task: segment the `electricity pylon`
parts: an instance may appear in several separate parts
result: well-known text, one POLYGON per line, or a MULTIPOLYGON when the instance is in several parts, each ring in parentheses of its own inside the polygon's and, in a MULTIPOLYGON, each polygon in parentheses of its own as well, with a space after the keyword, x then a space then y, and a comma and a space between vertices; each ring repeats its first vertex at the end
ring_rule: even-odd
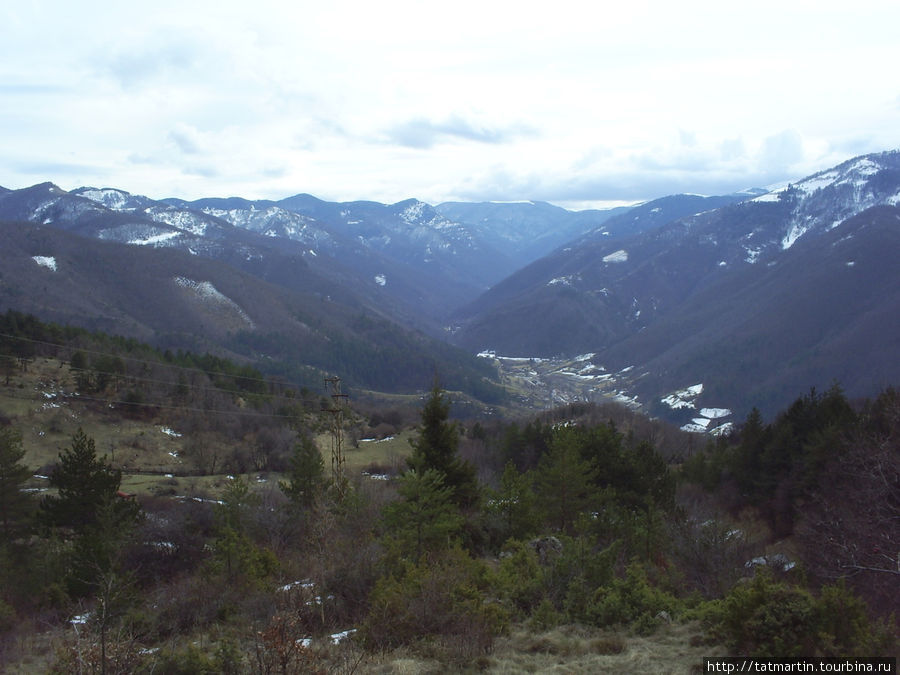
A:
POLYGON ((344 471, 343 440, 343 416, 348 397, 348 395, 341 393, 341 379, 337 376, 324 378, 326 388, 331 400, 330 407, 326 409, 331 415, 331 453, 332 475, 333 484, 339 500, 342 500, 345 494, 347 483, 344 471))

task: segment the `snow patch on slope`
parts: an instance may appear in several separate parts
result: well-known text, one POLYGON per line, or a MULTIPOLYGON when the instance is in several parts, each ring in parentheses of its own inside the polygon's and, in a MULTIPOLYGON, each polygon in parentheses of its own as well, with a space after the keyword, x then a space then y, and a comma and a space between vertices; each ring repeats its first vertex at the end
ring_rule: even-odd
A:
POLYGON ((95 189, 97 188, 90 188, 78 193, 79 196, 89 199, 106 207, 113 210, 123 210, 127 205, 130 195, 120 190, 111 188, 95 189))
POLYGON ((39 265, 47 268, 53 271, 57 271, 57 265, 55 257, 49 256, 32 256, 32 260, 39 265))
POLYGON ((700 415, 706 418, 711 419, 717 419, 731 415, 732 413, 731 409, 719 408, 702 408, 700 411, 700 415))
POLYGON ((717 436, 721 436, 730 434, 734 429, 734 424, 731 422, 727 422, 719 426, 709 432, 712 435, 717 436))
POLYGON ((697 433, 705 433, 708 429, 711 420, 704 418, 693 418, 691 422, 680 427, 682 431, 697 433))
POLYGON ((695 408, 694 400, 703 392, 703 384, 700 383, 672 393, 661 399, 661 403, 668 405, 672 409, 695 408))
POLYGON ((559 285, 570 286, 574 286, 574 283, 581 280, 581 276, 578 274, 573 275, 568 275, 561 277, 554 278, 547 282, 547 286, 559 285))
POLYGON ((198 236, 203 236, 206 234, 208 223, 203 222, 202 218, 195 213, 173 207, 152 207, 146 210, 146 214, 154 220, 181 229, 198 236))
POLYGON ((137 238, 129 240, 127 243, 131 245, 144 245, 157 246, 165 242, 178 237, 182 233, 172 230, 174 231, 167 231, 152 235, 148 235, 142 238, 137 238))
POLYGON ((214 285, 208 281, 199 282, 185 277, 176 276, 174 280, 176 284, 193 292, 197 298, 206 303, 223 307, 236 313, 249 327, 254 328, 254 323, 239 305, 216 289, 214 285))
POLYGON ((416 201, 410 205, 399 214, 402 220, 409 224, 417 224, 421 219, 426 205, 424 202, 416 201))

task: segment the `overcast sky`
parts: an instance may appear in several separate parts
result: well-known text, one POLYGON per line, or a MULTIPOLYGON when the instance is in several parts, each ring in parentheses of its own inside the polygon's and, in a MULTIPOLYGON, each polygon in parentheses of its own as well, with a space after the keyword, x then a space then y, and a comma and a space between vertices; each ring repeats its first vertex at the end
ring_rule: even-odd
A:
POLYGON ((112 186, 155 198, 221 196, 277 199, 304 191, 334 201, 368 199, 391 203, 413 196, 433 204, 450 200, 542 200, 575 209, 605 202, 644 200, 679 192, 717 194, 799 178, 859 154, 900 148, 900 2, 888 1, 640 1, 606 2, 454 0, 447 2, 317 0, 309 2, 155 0, 151 3, 23 0, 3 3, 0 13, 0 186, 19 188, 50 180, 63 188, 112 186))

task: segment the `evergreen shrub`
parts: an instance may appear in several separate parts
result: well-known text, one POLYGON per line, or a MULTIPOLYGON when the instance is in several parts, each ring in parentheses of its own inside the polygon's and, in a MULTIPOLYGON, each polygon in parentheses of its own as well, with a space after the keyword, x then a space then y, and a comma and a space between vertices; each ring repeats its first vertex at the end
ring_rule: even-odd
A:
POLYGON ((506 632, 510 616, 502 604, 488 599, 488 574, 484 563, 470 558, 462 549, 456 547, 439 556, 428 556, 417 564, 408 562, 401 573, 382 577, 377 582, 370 598, 370 610, 360 632, 366 646, 371 649, 385 650, 404 645, 439 640, 453 642, 453 637, 465 636, 468 649, 483 653, 490 651, 494 637, 506 632))
POLYGON ((587 609, 587 618, 591 624, 603 627, 615 625, 633 625, 636 631, 642 634, 652 633, 658 625, 660 612, 665 612, 671 616, 678 614, 682 608, 682 603, 672 595, 650 584, 647 579, 646 573, 640 565, 634 563, 627 567, 625 578, 616 578, 609 585, 599 587, 594 594, 590 604, 587 609))
POLYGON ((722 601, 709 603, 699 614, 710 628, 714 638, 723 640, 732 653, 750 656, 783 658, 821 656, 844 657, 884 655, 893 653, 897 646, 890 627, 872 623, 868 618, 865 604, 841 583, 824 587, 817 598, 808 590, 773 579, 770 572, 761 569, 749 583, 738 583, 722 601))

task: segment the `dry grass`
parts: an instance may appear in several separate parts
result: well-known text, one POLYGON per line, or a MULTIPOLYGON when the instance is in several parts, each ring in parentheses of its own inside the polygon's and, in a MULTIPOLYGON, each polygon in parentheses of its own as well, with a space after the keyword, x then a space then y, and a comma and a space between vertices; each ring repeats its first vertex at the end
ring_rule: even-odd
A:
MULTIPOLYGON (((662 627, 653 636, 643 637, 624 632, 565 625, 543 633, 533 633, 523 628, 516 629, 508 637, 497 639, 493 652, 468 662, 452 664, 424 655, 422 650, 402 648, 385 654, 365 653, 351 641, 332 646, 325 640, 314 645, 321 666, 327 666, 326 672, 365 675, 435 675, 453 673, 467 674, 518 675, 522 673, 580 675, 599 673, 658 674, 688 674, 701 672, 703 657, 725 656, 724 648, 703 646, 699 627, 694 624, 676 624, 662 627)), ((56 650, 76 639, 72 627, 59 627, 47 632, 19 633, 17 644, 8 650, 9 663, 0 663, 8 673, 45 672, 54 661, 56 650)), ((208 632, 180 636, 179 643, 211 646, 217 637, 208 632)), ((253 662, 252 645, 239 629, 233 636, 240 642, 246 665, 253 662)))
MULTIPOLYGON (((75 391, 75 378, 68 366, 55 359, 40 358, 29 364, 28 372, 16 372, 8 385, 0 384, 0 412, 21 431, 25 455, 23 463, 37 473, 40 469, 56 462, 60 453, 70 445, 73 434, 81 427, 95 442, 97 453, 123 472, 121 490, 138 495, 157 495, 218 496, 229 479, 226 474, 194 475, 196 467, 187 455, 187 438, 166 433, 170 426, 164 419, 131 419, 104 408, 102 404, 81 402, 74 398, 54 397, 54 393, 75 391)), ((414 433, 408 430, 386 440, 359 443, 356 448, 347 440, 345 444, 346 469, 352 477, 368 470, 374 473, 403 471, 410 450, 409 439, 414 433)), ((276 472, 245 474, 252 488, 257 489, 277 484, 284 477, 276 472)), ((330 434, 318 435, 316 442, 322 453, 327 473, 330 469, 330 434)), ((48 488, 46 480, 30 479, 24 487, 40 490, 48 488)), ((228 448, 223 448, 222 455, 228 454, 228 448)))
POLYGON ((366 675, 430 675, 440 673, 486 673, 496 675, 517 675, 523 673, 554 673, 572 675, 602 673, 657 674, 685 674, 701 672, 703 658, 724 655, 724 648, 702 645, 702 630, 695 624, 674 624, 661 627, 654 635, 643 637, 626 632, 576 626, 564 626, 542 633, 533 633, 524 628, 513 630, 509 636, 496 640, 493 652, 468 663, 451 666, 446 663, 402 650, 379 656, 372 655, 361 664, 357 672, 366 675))
MULTIPOLYGON (((376 441, 368 441, 360 442, 358 448, 348 448, 345 453, 345 457, 348 469, 355 472, 367 470, 371 467, 378 467, 395 470, 405 468, 405 460, 411 453, 410 439, 416 435, 412 430, 406 430, 388 439, 376 441)), ((327 440, 320 443, 319 447, 327 450, 330 446, 327 440)))
POLYGON ((179 462, 168 453, 182 451, 183 439, 164 434, 162 422, 152 420, 130 420, 118 414, 108 416, 76 399, 66 400, 54 395, 60 392, 72 393, 75 389, 74 378, 68 367, 53 359, 41 358, 30 364, 28 373, 17 373, 10 386, 0 386, 0 411, 22 431, 26 463, 30 466, 39 467, 55 461, 60 451, 68 446, 75 431, 80 427, 94 440, 99 455, 105 455, 116 466, 126 470, 155 470, 168 472, 179 469, 179 462))

